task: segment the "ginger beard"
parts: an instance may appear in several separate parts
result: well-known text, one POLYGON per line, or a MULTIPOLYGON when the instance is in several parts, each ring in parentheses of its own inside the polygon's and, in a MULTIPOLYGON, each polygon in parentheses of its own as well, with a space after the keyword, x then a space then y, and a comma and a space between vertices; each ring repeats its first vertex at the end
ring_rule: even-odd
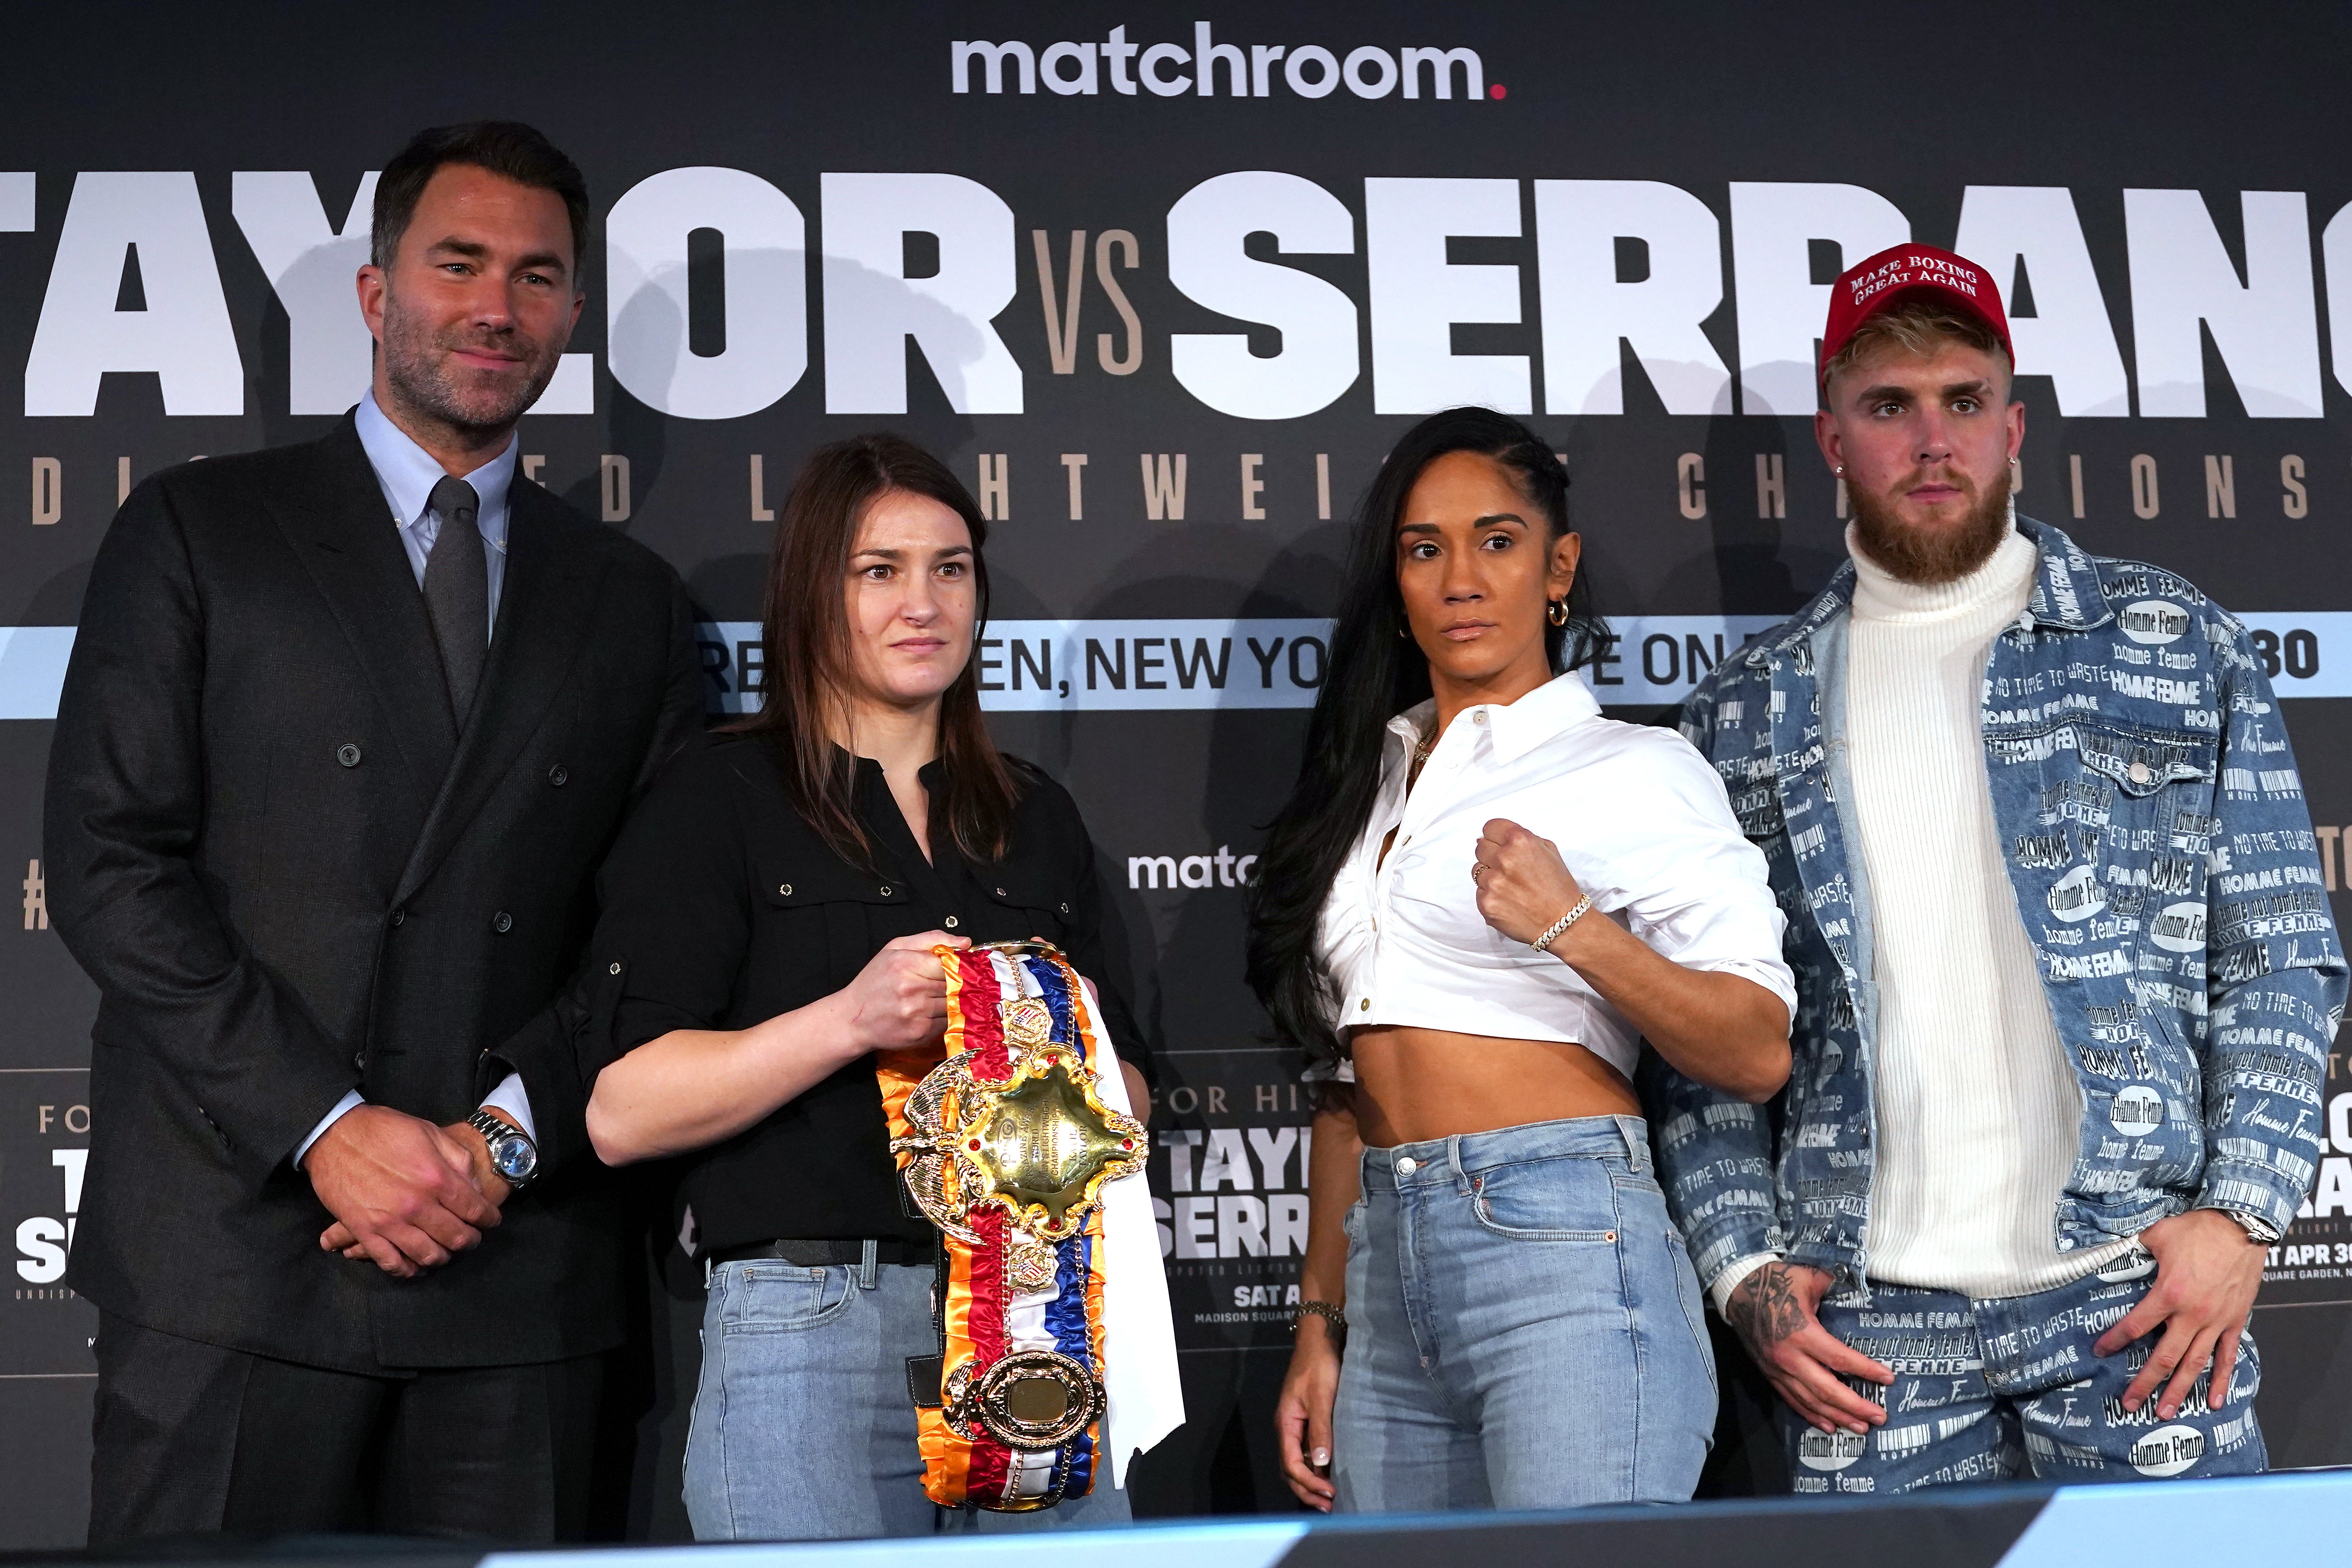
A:
POLYGON ((559 365, 562 345, 531 340, 514 328, 483 329, 463 324, 437 331, 423 313, 404 310, 398 290, 387 286, 384 296, 381 346, 387 384, 402 405, 457 430, 493 432, 510 427, 541 396, 559 365), (467 349, 517 356, 527 374, 499 377, 455 368, 447 356, 467 349))
POLYGON ((2005 471, 2000 485, 1982 490, 1968 474, 1946 464, 1935 477, 1961 489, 1965 509, 1957 521, 1918 525, 1903 520, 1894 500, 1922 482, 1928 470, 1914 468, 1877 495, 1848 483, 1856 542, 1874 563, 1900 581, 1926 587, 1949 583, 1969 574, 1991 557, 2010 528, 2011 490, 2005 471))

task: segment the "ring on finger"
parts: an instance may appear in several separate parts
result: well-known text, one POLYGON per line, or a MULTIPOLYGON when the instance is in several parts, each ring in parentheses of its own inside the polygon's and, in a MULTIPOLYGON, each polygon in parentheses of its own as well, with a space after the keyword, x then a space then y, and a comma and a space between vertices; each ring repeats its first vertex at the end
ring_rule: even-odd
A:
POLYGON ((1473 860, 1472 874, 1474 883, 1478 882, 1481 875, 1486 868, 1483 862, 1473 860))

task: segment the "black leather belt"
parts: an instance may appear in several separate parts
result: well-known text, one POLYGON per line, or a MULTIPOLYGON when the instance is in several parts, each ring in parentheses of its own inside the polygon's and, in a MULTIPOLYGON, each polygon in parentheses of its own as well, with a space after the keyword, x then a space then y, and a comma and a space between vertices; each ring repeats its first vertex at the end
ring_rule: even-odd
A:
MULTIPOLYGON (((801 1267, 857 1266, 863 1263, 867 1241, 855 1239, 777 1239, 716 1249, 707 1256, 713 1265, 746 1260, 776 1260, 801 1267)), ((934 1245, 929 1242, 913 1242, 894 1238, 883 1238, 873 1242, 877 1264, 930 1268, 934 1260, 934 1245)))

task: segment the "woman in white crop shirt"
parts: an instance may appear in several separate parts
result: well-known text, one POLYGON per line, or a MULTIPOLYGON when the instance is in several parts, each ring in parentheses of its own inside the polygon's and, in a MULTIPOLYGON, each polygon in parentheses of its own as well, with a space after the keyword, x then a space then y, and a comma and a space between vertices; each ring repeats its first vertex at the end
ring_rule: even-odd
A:
POLYGON ((1793 989, 1762 855, 1742 837, 1718 778, 1675 731, 1607 721, 1580 673, 1603 645, 1578 571, 1580 539, 1568 529, 1565 469, 1545 443, 1514 419, 1480 408, 1433 415, 1402 437, 1367 496, 1298 782, 1262 851, 1250 942, 1250 980, 1283 1036, 1305 1047, 1323 1089, 1314 1126, 1303 1309, 1277 1420, 1287 1479, 1309 1507, 1360 1511, 1552 1507, 1690 1497, 1712 1432, 1717 1397, 1699 1287, 1658 1187, 1632 1077, 1643 1041, 1686 1076, 1759 1103, 1786 1080, 1793 989))

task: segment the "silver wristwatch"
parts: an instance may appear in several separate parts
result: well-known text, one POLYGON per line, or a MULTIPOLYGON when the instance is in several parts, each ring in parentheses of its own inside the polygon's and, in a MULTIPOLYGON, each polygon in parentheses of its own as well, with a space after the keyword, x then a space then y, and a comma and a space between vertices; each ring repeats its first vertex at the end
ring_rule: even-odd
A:
POLYGON ((492 1169, 516 1192, 529 1184, 537 1173, 539 1159, 535 1144, 529 1135, 487 1110, 478 1110, 468 1118, 468 1123, 485 1137, 492 1169))
POLYGON ((2218 1210, 2236 1221, 2245 1232, 2251 1243, 2267 1247, 2277 1244, 2283 1237, 2283 1232, 2266 1218, 2243 1210, 2224 1207, 2218 1210))

